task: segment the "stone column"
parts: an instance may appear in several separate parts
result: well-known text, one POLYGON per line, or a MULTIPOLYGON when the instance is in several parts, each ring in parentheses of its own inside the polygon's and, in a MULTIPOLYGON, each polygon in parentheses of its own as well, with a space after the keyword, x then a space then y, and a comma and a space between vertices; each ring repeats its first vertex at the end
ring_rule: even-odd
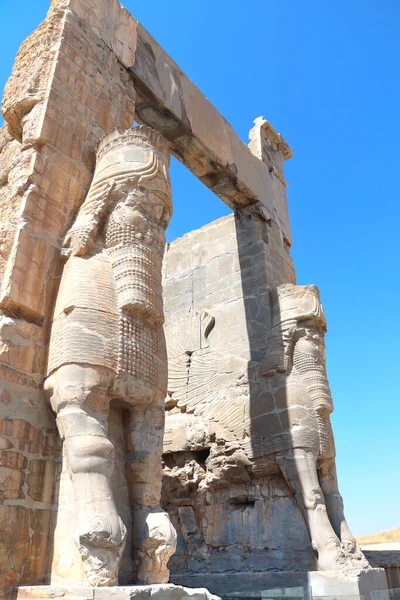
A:
POLYGON ((127 69, 133 61, 134 19, 114 1, 86 2, 75 0, 54 0, 43 24, 21 45, 10 79, 5 88, 2 108, 5 124, 0 130, 0 486, 0 588, 23 584, 39 584, 45 582, 51 550, 48 545, 52 505, 59 500, 53 496, 57 432, 52 414, 44 399, 42 387, 46 369, 46 344, 49 324, 59 281, 59 251, 61 242, 88 190, 93 174, 95 147, 102 136, 116 127, 128 128, 134 123, 135 91, 127 69), (111 18, 115 28, 111 31, 107 24, 111 18))

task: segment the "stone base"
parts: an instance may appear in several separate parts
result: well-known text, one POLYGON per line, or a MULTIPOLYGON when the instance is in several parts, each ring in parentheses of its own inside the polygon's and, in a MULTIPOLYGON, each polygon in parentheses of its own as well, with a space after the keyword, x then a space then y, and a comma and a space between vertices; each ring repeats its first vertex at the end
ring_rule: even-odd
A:
POLYGON ((188 589, 178 585, 170 584, 157 584, 145 586, 128 586, 95 588, 89 587, 57 586, 27 586, 19 587, 15 596, 16 600, 132 600, 148 600, 151 596, 151 600, 220 600, 216 597, 209 593, 207 589, 203 588, 193 589, 188 589))
POLYGON ((175 583, 186 586, 194 586, 206 583, 209 590, 214 594, 224 597, 233 596, 257 600, 262 598, 275 599, 289 598, 293 600, 300 598, 309 599, 325 596, 332 600, 349 600, 355 597, 364 596, 365 600, 371 600, 371 591, 387 590, 387 583, 384 569, 372 569, 350 572, 346 575, 336 571, 290 572, 274 572, 252 573, 247 572, 218 574, 214 573, 191 574, 171 577, 175 583))

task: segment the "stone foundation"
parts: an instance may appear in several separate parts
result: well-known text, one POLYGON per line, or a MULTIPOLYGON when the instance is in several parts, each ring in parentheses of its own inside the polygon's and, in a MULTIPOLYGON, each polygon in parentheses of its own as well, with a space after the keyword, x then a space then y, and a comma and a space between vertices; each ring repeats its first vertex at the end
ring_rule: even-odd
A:
POLYGON ((171 584, 159 584, 161 585, 141 586, 129 586, 98 588, 81 587, 45 586, 20 587, 17 592, 16 600, 54 600, 56 599, 65 600, 146 600, 151 597, 154 600, 184 600, 188 599, 197 600, 218 600, 218 598, 209 593, 205 588, 189 589, 171 584))
POLYGON ((282 572, 245 573, 241 572, 231 573, 212 573, 191 575, 173 576, 174 583, 186 586, 195 586, 206 580, 208 589, 213 593, 223 597, 233 594, 242 598, 251 597, 256 599, 261 598, 276 598, 294 594, 284 593, 292 588, 299 588, 299 596, 305 598, 328 597, 332 600, 363 596, 365 600, 370 600, 372 592, 386 589, 386 579, 384 569, 371 569, 340 574, 336 571, 282 572))

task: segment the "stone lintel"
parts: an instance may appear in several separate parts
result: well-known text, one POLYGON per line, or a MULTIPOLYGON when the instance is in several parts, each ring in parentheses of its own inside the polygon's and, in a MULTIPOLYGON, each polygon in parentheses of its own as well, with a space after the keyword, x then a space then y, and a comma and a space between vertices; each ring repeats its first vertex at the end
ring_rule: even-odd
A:
POLYGON ((291 243, 291 235, 286 196, 281 190, 282 182, 240 139, 232 127, 220 113, 138 21, 115 0, 52 0, 65 5, 90 27, 114 53, 122 65, 131 72, 137 96, 136 107, 136 119, 139 123, 148 125, 158 130, 170 141, 173 154, 209 188, 234 210, 257 201, 261 203, 280 228, 285 238, 291 243))
POLYGON ((285 238, 291 243, 291 235, 286 196, 281 190, 282 184, 258 157, 240 139, 232 127, 221 114, 142 26, 139 22, 136 31, 137 41, 135 61, 131 69, 137 94, 136 109, 136 119, 159 130, 171 143, 172 152, 186 166, 208 187, 226 203, 234 209, 257 202, 261 203, 280 228, 285 238))

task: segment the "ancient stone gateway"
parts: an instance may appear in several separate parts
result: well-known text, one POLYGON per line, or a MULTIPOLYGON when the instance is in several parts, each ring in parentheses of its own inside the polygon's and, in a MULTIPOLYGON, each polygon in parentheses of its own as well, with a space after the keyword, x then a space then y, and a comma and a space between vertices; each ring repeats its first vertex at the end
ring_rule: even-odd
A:
POLYGON ((283 164, 292 155, 289 146, 265 119, 257 118, 247 147, 218 112, 132 16, 115 0, 53 0, 46 20, 22 45, 2 100, 5 123, 0 134, 0 453, 0 591, 3 598, 130 598, 144 593, 177 598, 210 596, 203 586, 218 594, 300 586, 313 589, 314 595, 358 595, 386 587, 383 570, 372 569, 356 544, 345 519, 335 468, 335 450, 329 415, 334 409, 325 367, 324 340, 326 321, 316 286, 297 285, 290 253, 291 239, 283 164), (233 214, 171 243, 165 251, 165 233, 173 208, 169 172, 170 152, 183 162, 196 176, 234 210, 233 214))

